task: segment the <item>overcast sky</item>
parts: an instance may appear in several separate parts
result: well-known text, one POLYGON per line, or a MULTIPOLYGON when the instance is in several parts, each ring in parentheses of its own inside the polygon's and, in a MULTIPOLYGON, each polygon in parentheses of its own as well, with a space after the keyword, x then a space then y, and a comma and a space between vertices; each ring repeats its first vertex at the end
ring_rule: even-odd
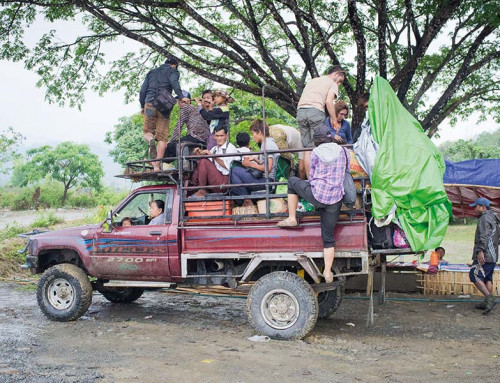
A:
MULTIPOLYGON (((103 97, 89 92, 86 96, 86 102, 82 107, 82 112, 75 108, 61 107, 49 103, 44 100, 45 89, 40 89, 35 86, 39 76, 26 70, 22 62, 14 63, 0 60, 0 132, 11 126, 26 137, 26 146, 38 145, 40 143, 69 140, 81 143, 103 142, 106 131, 111 131, 121 116, 129 116, 139 111, 139 102, 135 101, 128 105, 124 103, 124 97, 122 92, 108 93, 103 97)), ((469 121, 462 122, 452 128, 446 124, 442 124, 439 131, 442 138, 432 140, 437 144, 449 140, 455 140, 461 138, 470 139, 485 131, 493 131, 499 127, 491 120, 477 125, 475 116, 471 116, 469 121)), ((43 33, 49 30, 48 24, 42 21, 29 28, 26 35, 28 42, 34 43, 43 33)), ((123 38, 111 47, 113 56, 117 57, 122 53, 138 47, 137 43, 123 38)), ((50 29, 54 28, 64 31, 66 41, 70 40, 73 36, 81 32, 81 25, 74 23, 59 25, 50 25, 50 29)))

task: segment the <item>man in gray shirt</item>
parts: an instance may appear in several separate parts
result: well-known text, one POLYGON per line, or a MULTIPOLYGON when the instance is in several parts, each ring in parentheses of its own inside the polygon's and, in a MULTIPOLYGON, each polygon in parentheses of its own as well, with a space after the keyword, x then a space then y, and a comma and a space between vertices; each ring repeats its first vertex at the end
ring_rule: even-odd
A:
POLYGON ((500 219, 490 209, 490 201, 485 198, 479 198, 469 207, 473 207, 478 214, 478 221, 475 236, 473 254, 473 263, 469 275, 470 279, 485 297, 484 301, 476 305, 476 308, 484 310, 483 314, 486 315, 492 310, 495 304, 495 298, 493 294, 493 277, 494 269, 498 260, 499 232, 500 219))

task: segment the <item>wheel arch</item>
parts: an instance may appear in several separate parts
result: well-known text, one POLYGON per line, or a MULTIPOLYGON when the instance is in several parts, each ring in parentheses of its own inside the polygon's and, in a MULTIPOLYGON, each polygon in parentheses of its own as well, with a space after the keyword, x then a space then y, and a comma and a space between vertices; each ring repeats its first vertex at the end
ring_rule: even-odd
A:
POLYGON ((84 264, 77 250, 69 248, 52 248, 50 249, 41 250, 38 254, 38 259, 37 272, 40 273, 55 265, 62 264, 66 263, 75 265, 79 267, 88 273, 84 264))

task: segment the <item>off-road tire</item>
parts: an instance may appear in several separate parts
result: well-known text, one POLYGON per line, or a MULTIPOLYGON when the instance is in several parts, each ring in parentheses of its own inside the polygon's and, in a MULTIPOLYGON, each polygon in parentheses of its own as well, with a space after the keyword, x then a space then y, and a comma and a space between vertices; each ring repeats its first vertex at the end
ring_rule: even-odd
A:
POLYGON ((300 339, 308 335, 316 324, 319 308, 315 293, 309 283, 295 274, 282 271, 270 273, 260 278, 252 287, 247 298, 247 314, 250 324, 260 333, 274 339, 300 339))
POLYGON ((43 274, 39 281, 37 289, 37 301, 40 308, 44 315, 51 320, 64 322, 75 320, 82 316, 88 309, 92 301, 92 286, 87 275, 82 269, 75 265, 71 264, 60 264, 49 268, 43 274))
POLYGON ((321 319, 326 319, 336 312, 340 305, 342 301, 345 291, 345 287, 343 283, 340 283, 336 290, 332 290, 326 291, 318 294, 318 298, 319 312, 318 317, 321 319))
POLYGON ((115 303, 130 303, 135 301, 141 297, 144 292, 144 289, 135 287, 121 288, 113 288, 99 287, 98 290, 108 301, 115 303))

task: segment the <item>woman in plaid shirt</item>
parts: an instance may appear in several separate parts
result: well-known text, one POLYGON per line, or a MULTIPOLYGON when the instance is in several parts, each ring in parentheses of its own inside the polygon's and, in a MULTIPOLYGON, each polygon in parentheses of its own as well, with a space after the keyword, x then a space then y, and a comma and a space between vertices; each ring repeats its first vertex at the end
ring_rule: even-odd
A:
POLYGON ((298 226, 296 212, 299 196, 314 205, 320 212, 322 240, 325 266, 323 274, 326 283, 331 283, 333 279, 332 267, 335 253, 334 229, 340 213, 344 191, 343 185, 345 176, 346 167, 349 168, 349 155, 346 149, 331 141, 331 137, 325 125, 324 129, 317 129, 314 134, 315 143, 317 147, 312 151, 310 158, 309 181, 303 180, 297 177, 291 177, 288 182, 288 203, 289 217, 278 223, 279 227, 285 228, 298 226))

